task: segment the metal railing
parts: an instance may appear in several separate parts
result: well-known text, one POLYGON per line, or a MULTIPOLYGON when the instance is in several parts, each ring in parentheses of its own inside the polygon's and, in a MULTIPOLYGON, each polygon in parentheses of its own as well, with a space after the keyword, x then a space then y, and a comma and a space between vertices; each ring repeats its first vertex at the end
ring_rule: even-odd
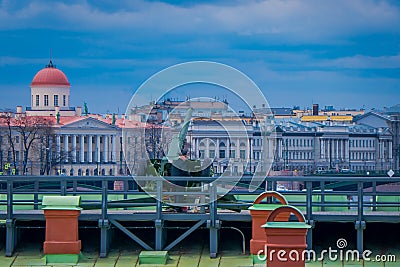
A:
MULTIPOLYGON (((207 177, 167 177, 170 182, 195 181, 204 184, 213 183, 217 188, 229 187, 223 191, 227 196, 232 195, 241 200, 235 206, 245 208, 252 203, 251 198, 241 199, 241 196, 256 195, 266 190, 275 190, 284 194, 292 205, 299 207, 309 217, 316 212, 332 211, 353 212, 363 215, 364 211, 400 211, 400 177, 333 177, 289 176, 287 177, 267 177, 265 183, 258 189, 250 192, 246 186, 250 183, 251 178, 224 177, 217 180, 207 177), (282 189, 280 184, 295 183, 301 187, 288 190, 282 189), (385 185, 384 191, 379 189, 385 185)), ((83 208, 96 209, 104 208, 103 203, 108 209, 147 206, 157 208, 157 201, 149 202, 148 198, 144 203, 138 200, 133 203, 126 200, 139 196, 151 196, 160 200, 179 195, 205 196, 209 199, 216 199, 218 196, 211 196, 209 191, 166 191, 167 186, 164 180, 158 177, 136 177, 135 180, 129 176, 79 176, 0 176, 0 206, 7 211, 7 217, 12 218, 14 209, 36 210, 40 208, 42 195, 81 195, 83 208), (146 188, 147 193, 139 188, 136 181, 152 183, 153 188, 146 188), (114 190, 114 181, 118 181, 124 185, 114 190)), ((233 203, 228 203, 217 202, 218 208, 231 207, 233 203)), ((187 206, 198 206, 207 203, 197 202, 187 206)), ((161 208, 170 205, 161 201, 161 208)), ((217 189, 216 195, 221 196, 221 192, 217 189)))
MULTIPOLYGON (((379 177, 305 176, 267 177, 262 185, 252 192, 248 188, 252 177, 225 177, 218 179, 210 177, 166 177, 172 182, 194 181, 202 185, 196 190, 188 188, 183 191, 169 190, 168 183, 158 177, 143 177, 117 176, 0 176, 0 218, 5 220, 7 230, 6 247, 6 255, 12 255, 15 245, 15 221, 21 219, 44 220, 44 215, 40 212, 42 195, 82 195, 82 208, 98 210, 93 213, 82 213, 80 220, 97 220, 101 233, 100 256, 106 257, 109 245, 108 230, 112 225, 121 230, 146 249, 154 249, 129 231, 122 225, 121 221, 154 221, 156 234, 155 250, 170 249, 205 223, 210 230, 210 256, 216 256, 218 245, 218 231, 221 227, 221 221, 251 221, 249 212, 224 212, 228 210, 245 210, 251 205, 258 194, 267 190, 276 190, 284 194, 290 204, 296 206, 304 212, 307 222, 313 226, 317 221, 344 222, 354 222, 357 233, 357 248, 362 252, 363 240, 362 236, 366 223, 371 221, 388 222, 400 222, 400 177, 379 177), (192 227, 169 245, 165 244, 164 234, 165 228, 163 222, 168 221, 197 221, 192 227), (181 213, 167 213, 164 208, 176 204, 172 199, 178 195, 194 201, 185 201, 184 205, 196 208, 200 207, 199 212, 181 213), (138 183, 146 187, 146 193, 138 187, 138 183), (134 212, 126 212, 127 209, 134 209, 134 212), (114 181, 119 185, 114 188, 114 181), (226 197, 217 201, 222 195, 226 197), (293 190, 286 190, 289 186, 293 190)), ((308 243, 311 248, 312 242, 312 230, 309 230, 308 243)), ((271 203, 275 200, 267 198, 267 202, 271 203)))

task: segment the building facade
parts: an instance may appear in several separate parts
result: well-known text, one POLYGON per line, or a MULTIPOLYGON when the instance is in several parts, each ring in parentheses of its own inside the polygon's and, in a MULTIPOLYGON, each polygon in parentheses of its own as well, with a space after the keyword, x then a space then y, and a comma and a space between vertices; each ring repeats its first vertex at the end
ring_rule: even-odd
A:
POLYGON ((229 136, 226 130, 213 121, 197 123, 190 129, 189 136, 193 151, 196 151, 192 156, 202 158, 207 157, 213 159, 215 172, 220 173, 227 170, 234 173, 238 170, 254 173, 258 171, 265 172, 265 166, 257 170, 258 164, 265 164, 270 165, 272 171, 300 171, 308 174, 323 171, 341 171, 345 170, 358 171, 387 171, 391 169, 396 169, 395 160, 393 156, 393 135, 388 127, 384 128, 375 128, 371 126, 357 124, 305 123, 295 119, 275 121, 274 132, 261 133, 259 128, 249 124, 245 125, 246 131, 240 134, 231 130, 229 136))
POLYGON ((271 111, 263 107, 257 110, 257 117, 242 114, 236 115, 229 109, 227 101, 207 100, 175 101, 167 100, 138 107, 140 112, 136 111, 126 116, 88 114, 87 110, 82 113, 82 108, 70 106, 71 88, 67 76, 51 62, 36 74, 31 83, 31 106, 24 110, 19 106, 14 114, 8 113, 0 113, 0 174, 52 175, 56 174, 71 175, 121 175, 134 174, 145 165, 144 160, 164 157, 173 134, 179 133, 180 126, 188 109, 193 109, 193 116, 186 138, 189 150, 189 155, 192 159, 211 160, 215 174, 226 172, 233 175, 241 173, 266 173, 271 165, 271 172, 291 171, 307 173, 315 173, 321 171, 386 171, 399 169, 399 112, 391 109, 388 115, 372 112, 359 116, 353 123, 346 118, 331 119, 344 114, 330 114, 328 119, 319 119, 317 114, 305 120, 294 116, 282 118, 271 118, 271 111))

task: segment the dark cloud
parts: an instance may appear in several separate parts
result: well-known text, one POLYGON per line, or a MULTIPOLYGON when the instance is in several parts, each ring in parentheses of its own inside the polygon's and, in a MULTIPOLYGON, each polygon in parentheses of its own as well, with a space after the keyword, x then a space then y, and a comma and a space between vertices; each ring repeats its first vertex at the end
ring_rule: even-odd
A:
MULTIPOLYGON (((8 85, 21 86, 21 94, 27 93, 27 88, 34 74, 48 62, 50 48, 52 48, 55 63, 67 74, 73 86, 73 97, 83 98, 87 92, 89 98, 96 90, 108 96, 108 88, 124 98, 127 90, 133 90, 151 75, 170 65, 192 60, 211 60, 231 65, 249 75, 272 98, 271 105, 292 105, 310 102, 310 98, 334 102, 330 104, 371 102, 371 106, 381 106, 388 101, 400 102, 399 96, 395 94, 400 88, 400 46, 400 17, 399 2, 393 1, 355 0, 321 1, 317 0, 291 1, 268 0, 260 1, 160 1, 129 0, 115 1, 108 0, 66 1, 10 1, 2 0, 0 4, 0 89, 4 93, 8 85), (356 92, 356 88, 361 88, 367 93, 359 95, 359 100, 348 101, 342 95, 349 91, 356 92), (376 87, 387 94, 383 97, 376 91, 376 87), (289 92, 283 99, 280 95, 282 91, 289 92), (331 92, 337 92, 338 98, 331 92)), ((105 105, 95 98, 97 109, 102 113, 105 105)), ((0 99, 0 107, 9 104, 10 100, 0 99)), ((29 100, 29 92, 25 97, 29 100)))

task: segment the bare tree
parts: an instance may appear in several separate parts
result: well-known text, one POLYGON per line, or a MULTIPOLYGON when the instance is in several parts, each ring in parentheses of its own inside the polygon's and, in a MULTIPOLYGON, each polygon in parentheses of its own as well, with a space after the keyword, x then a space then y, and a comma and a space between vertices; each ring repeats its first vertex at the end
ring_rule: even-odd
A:
POLYGON ((7 140, 7 144, 8 146, 7 151, 10 151, 11 148, 11 154, 13 166, 15 170, 17 166, 16 147, 16 141, 13 134, 14 130, 13 129, 13 113, 10 111, 5 111, 0 114, 0 124, 5 126, 6 130, 6 134, 5 135, 7 140))
POLYGON ((154 159, 161 158, 164 154, 163 146, 162 141, 162 131, 164 129, 160 126, 152 123, 148 123, 146 124, 145 135, 145 143, 146 149, 150 159, 154 159))
POLYGON ((140 164, 140 160, 145 158, 145 148, 143 144, 144 140, 144 129, 141 127, 136 127, 134 128, 125 128, 124 130, 125 142, 124 147, 125 157, 125 161, 128 168, 131 173, 136 173, 138 168, 140 164))
POLYGON ((23 152, 23 166, 22 173, 26 175, 27 166, 30 153, 30 150, 37 145, 37 144, 41 139, 41 137, 47 134, 52 132, 52 124, 53 126, 52 120, 44 117, 32 116, 26 116, 26 114, 20 114, 14 118, 14 126, 15 130, 21 137, 22 146, 23 152))
POLYGON ((67 152, 61 150, 61 148, 57 146, 56 138, 57 138, 54 127, 43 127, 38 142, 35 143, 35 149, 40 157, 40 166, 39 171, 41 175, 45 174, 50 175, 52 170, 57 168, 58 165, 61 172, 61 165, 67 158, 71 158, 71 152, 67 153, 67 152))
POLYGON ((0 173, 2 174, 4 172, 3 170, 5 162, 4 161, 4 149, 6 146, 5 138, 7 137, 6 132, 7 134, 7 129, 0 124, 0 173))
POLYGON ((53 129, 52 127, 53 123, 51 119, 44 117, 32 116, 28 116, 25 114, 14 114, 11 112, 3 112, 0 116, 0 123, 5 126, 8 143, 12 153, 12 159, 14 168, 17 169, 19 158, 16 153, 22 154, 22 163, 20 167, 19 173, 23 174, 27 174, 27 166, 30 159, 31 163, 38 154, 32 153, 37 151, 44 136, 51 136, 53 129))

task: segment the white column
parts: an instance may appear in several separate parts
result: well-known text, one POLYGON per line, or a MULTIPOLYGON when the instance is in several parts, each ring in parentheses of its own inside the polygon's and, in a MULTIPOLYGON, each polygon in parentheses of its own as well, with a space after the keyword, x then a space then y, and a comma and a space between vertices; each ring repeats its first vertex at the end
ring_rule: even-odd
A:
POLYGON ((338 140, 334 139, 332 141, 332 159, 336 159, 337 157, 337 141, 338 140))
POLYGON ((226 140, 227 154, 227 158, 230 158, 230 147, 231 149, 230 144, 230 140, 228 137, 226 140))
POLYGON ((209 149, 210 139, 208 138, 207 137, 206 142, 205 157, 208 158, 209 158, 209 149))
POLYGON ((321 146, 320 150, 321 158, 324 159, 325 157, 325 139, 320 139, 320 148, 321 146))
POLYGON ((235 147, 236 151, 235 153, 236 153, 235 157, 238 158, 240 158, 240 140, 241 139, 237 138, 236 143, 236 149, 235 147))
POLYGON ((217 138, 216 141, 216 152, 215 152, 217 160, 218 159, 220 159, 219 150, 219 138, 217 138))
POLYGON ((342 139, 340 139, 340 159, 342 159, 343 160, 344 156, 343 158, 344 153, 343 152, 344 144, 344 140, 342 139))
POLYGON ((61 151, 61 138, 59 134, 57 134, 56 137, 56 144, 57 156, 60 157, 61 151))
POLYGON ((249 137, 247 140, 247 160, 249 160, 251 155, 250 154, 251 148, 250 150, 252 143, 251 145, 251 140, 249 137))
POLYGON ((93 160, 92 158, 92 154, 93 146, 92 148, 93 137, 92 135, 88 135, 88 161, 90 164, 93 160))
POLYGON ((199 138, 196 138, 195 141, 195 148, 194 152, 195 158, 200 158, 199 145, 199 138))
POLYGON ((331 140, 329 139, 327 139, 325 140, 326 144, 326 148, 325 152, 327 161, 329 161, 331 157, 331 140))
POLYGON ((190 153, 193 154, 191 155, 195 157, 195 150, 196 152, 195 147, 196 137, 191 137, 190 144, 190 153))
POLYGON ((282 158, 281 151, 282 150, 281 143, 281 139, 279 138, 277 138, 276 141, 277 148, 278 160, 282 158))
POLYGON ((389 155, 389 159, 392 159, 392 141, 390 141, 388 142, 389 146, 388 144, 388 148, 389 152, 388 150, 389 155))
POLYGON ((103 136, 103 140, 104 152, 103 150, 104 158, 104 162, 108 162, 108 136, 106 135, 103 136))
POLYGON ((68 140, 69 142, 68 137, 69 137, 68 135, 64 135, 64 148, 65 158, 65 162, 68 162, 68 150, 69 152, 68 145, 69 145, 68 140))
POLYGON ((101 157, 99 156, 101 156, 100 151, 101 153, 100 142, 100 135, 96 135, 96 146, 97 158, 97 162, 100 162, 101 161, 101 157))
POLYGON ((85 145, 84 140, 84 135, 80 135, 80 162, 84 162, 84 149, 85 145))
POLYGON ((76 162, 76 135, 74 135, 76 134, 72 135, 72 161, 75 162, 76 162))
POLYGON ((117 161, 116 154, 116 136, 114 135, 112 135, 112 149, 111 160, 112 162, 116 162, 117 161))

